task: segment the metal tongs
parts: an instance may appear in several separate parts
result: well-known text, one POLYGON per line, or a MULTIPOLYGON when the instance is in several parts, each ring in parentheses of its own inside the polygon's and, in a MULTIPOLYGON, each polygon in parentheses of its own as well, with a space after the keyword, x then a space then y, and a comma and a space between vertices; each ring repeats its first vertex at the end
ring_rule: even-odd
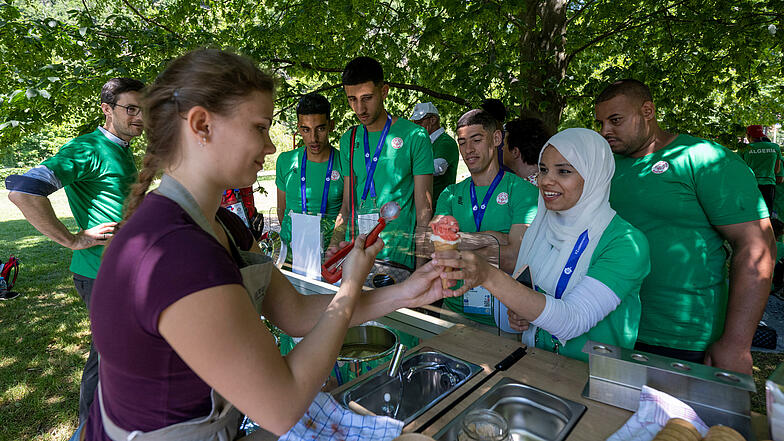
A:
MULTIPOLYGON (((354 246, 354 239, 349 244, 342 248, 322 265, 322 277, 329 283, 335 283, 342 278, 342 265, 346 257, 354 246)), ((380 233, 388 223, 398 217, 401 209, 397 202, 392 201, 385 204, 381 207, 380 213, 380 217, 377 224, 371 231, 366 238, 364 247, 367 248, 373 244, 377 239, 380 233)))

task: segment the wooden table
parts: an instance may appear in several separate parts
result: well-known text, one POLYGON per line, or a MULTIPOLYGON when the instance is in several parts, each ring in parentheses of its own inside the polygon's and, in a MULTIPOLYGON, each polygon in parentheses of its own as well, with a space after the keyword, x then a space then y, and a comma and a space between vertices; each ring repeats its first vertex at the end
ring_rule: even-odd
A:
MULTIPOLYGON (((604 440, 621 427, 633 413, 626 410, 587 399, 580 396, 588 378, 588 367, 586 363, 534 348, 528 348, 526 355, 507 371, 499 373, 455 406, 441 418, 423 432, 433 438, 436 433, 505 376, 587 406, 587 410, 569 436, 568 441, 593 441, 604 440)), ((413 432, 454 401, 493 370, 493 366, 517 349, 521 343, 463 325, 456 325, 443 333, 424 342, 412 352, 421 347, 429 347, 479 365, 485 370, 404 428, 403 432, 413 432)), ((757 415, 752 418, 754 430, 758 440, 768 439, 767 422, 764 416, 757 415)), ((249 436, 246 440, 275 440, 274 436, 260 429, 249 436)), ((360 378, 342 386, 334 392, 339 392, 351 386, 360 378)), ((387 368, 382 365, 370 372, 387 368)))

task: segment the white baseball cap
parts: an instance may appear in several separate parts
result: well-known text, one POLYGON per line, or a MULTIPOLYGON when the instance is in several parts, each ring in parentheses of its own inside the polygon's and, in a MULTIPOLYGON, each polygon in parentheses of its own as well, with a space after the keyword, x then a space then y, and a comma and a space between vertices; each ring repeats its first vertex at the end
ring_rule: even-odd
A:
POLYGON ((428 102, 424 103, 420 103, 416 105, 411 115, 410 120, 417 121, 423 119, 426 115, 430 114, 439 115, 438 111, 432 102, 428 102))

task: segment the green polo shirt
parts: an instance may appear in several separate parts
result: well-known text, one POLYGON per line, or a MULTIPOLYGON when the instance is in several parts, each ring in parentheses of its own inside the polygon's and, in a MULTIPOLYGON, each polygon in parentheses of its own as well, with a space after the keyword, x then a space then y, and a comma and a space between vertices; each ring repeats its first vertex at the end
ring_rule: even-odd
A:
MULTIPOLYGON (((641 311, 639 292, 643 280, 650 271, 649 246, 645 235, 616 214, 603 233, 592 256, 586 275, 601 282, 613 291, 621 301, 619 305, 585 334, 565 342, 558 350, 559 354, 587 362, 589 357, 582 350, 584 344, 589 340, 626 348, 633 348, 637 338, 641 311)), ((537 333, 536 346, 551 351, 555 350, 551 334, 540 328, 537 333)))
MULTIPOLYGON (((278 189, 285 192, 286 208, 280 232, 282 241, 287 244, 291 244, 291 225, 292 221, 289 212, 302 213, 301 180, 301 166, 305 145, 294 150, 281 153, 278 157, 276 164, 276 178, 275 182, 278 189)), ((340 173, 341 167, 340 151, 334 149, 333 165, 330 179, 326 211, 323 215, 321 227, 322 235, 322 245, 328 244, 331 238, 335 220, 342 206, 343 178, 340 173)), ((307 213, 316 214, 320 213, 325 184, 327 176, 328 161, 320 163, 307 160, 305 171, 306 199, 307 213)))
POLYGON ((770 142, 757 142, 749 144, 748 148, 743 151, 741 155, 744 160, 752 170, 755 176, 758 185, 775 185, 775 165, 777 160, 781 158, 781 152, 780 148, 777 144, 770 142))
MULTIPOLYGON (((538 188, 511 172, 506 172, 499 183, 490 199, 481 223, 481 231, 495 231, 508 234, 511 224, 530 224, 536 216, 538 197, 538 188)), ((478 232, 474 219, 470 191, 471 177, 459 183, 448 186, 442 193, 438 201, 435 212, 436 215, 451 215, 457 220, 462 232, 478 232)), ((495 326, 494 316, 463 312, 463 296, 445 298, 443 302, 444 307, 461 314, 470 319, 483 324, 495 326)), ((482 202, 491 186, 475 186, 478 204, 482 202)))
POLYGON ((457 170, 459 158, 459 152, 457 144, 455 140, 444 131, 432 144, 433 150, 433 155, 434 159, 438 158, 442 158, 447 161, 448 167, 445 173, 440 176, 434 176, 433 181, 433 201, 437 201, 440 195, 446 187, 456 183, 457 170))
MULTIPOLYGON (((124 147, 109 140, 100 130, 96 129, 92 132, 76 138, 67 143, 52 157, 41 163, 52 171, 62 184, 66 193, 71 211, 79 228, 85 230, 102 223, 121 221, 124 201, 137 177, 137 170, 130 147, 124 147)), ((70 267, 71 272, 89 278, 96 278, 104 246, 95 246, 90 248, 74 251, 70 267)))
MULTIPOLYGON (((395 201, 402 207, 398 218, 388 223, 380 235, 385 244, 377 258, 388 260, 414 268, 415 264, 414 247, 414 233, 416 225, 416 209, 414 199, 414 176, 432 174, 434 169, 433 162, 433 149, 426 130, 410 121, 399 117, 391 126, 383 146, 373 178, 376 194, 375 207, 376 211, 387 202, 395 201)), ((373 212, 370 193, 363 205, 362 198, 367 176, 365 165, 364 138, 365 129, 359 125, 355 137, 353 171, 356 177, 355 186, 355 197, 358 215, 373 212)), ((350 138, 351 128, 340 138, 341 158, 341 169, 344 179, 348 180, 352 167, 349 166, 350 138)), ((381 132, 369 132, 369 151, 371 158, 377 148, 381 132)), ((347 240, 350 240, 350 227, 347 231, 347 240)))
POLYGON ((616 170, 612 183, 610 202, 618 214, 645 234, 650 245, 651 271, 641 287, 642 313, 638 341, 648 344, 702 352, 723 333, 728 297, 726 266, 727 254, 723 246, 724 240, 713 226, 730 225, 768 217, 768 212, 750 168, 733 152, 713 142, 683 134, 663 148, 638 159, 615 155, 616 170))

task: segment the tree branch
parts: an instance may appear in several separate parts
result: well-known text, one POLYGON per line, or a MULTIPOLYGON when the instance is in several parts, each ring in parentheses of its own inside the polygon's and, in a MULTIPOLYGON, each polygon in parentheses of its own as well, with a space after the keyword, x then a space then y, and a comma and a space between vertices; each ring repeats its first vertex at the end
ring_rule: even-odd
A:
POLYGON ((336 84, 334 85, 326 86, 309 92, 303 93, 295 93, 286 95, 278 98, 280 100, 285 100, 291 98, 300 97, 308 93, 319 93, 340 88, 343 84, 336 84))
POLYGON ((390 82, 386 82, 389 86, 401 89, 407 90, 411 90, 421 92, 436 98, 444 100, 449 101, 462 105, 466 107, 470 107, 470 103, 463 98, 431 90, 421 86, 400 83, 390 82))
POLYGON ((292 60, 288 59, 278 58, 269 58, 271 59, 261 60, 274 63, 285 63, 291 66, 294 65, 298 65, 304 68, 321 72, 334 73, 340 73, 344 72, 342 68, 335 68, 315 66, 309 63, 292 60))
POLYGON ((568 59, 570 60, 574 58, 578 53, 615 34, 647 25, 653 21, 652 18, 660 14, 685 3, 688 0, 683 0, 674 4, 640 17, 640 20, 649 19, 643 22, 632 25, 632 19, 631 17, 623 22, 617 27, 604 32, 569 54, 568 59))
POLYGON ((149 24, 156 26, 165 30, 171 34, 179 40, 183 40, 182 36, 181 36, 176 32, 166 26, 159 23, 153 20, 148 18, 139 12, 134 6, 130 4, 128 0, 120 0, 138 16, 142 19, 149 24))
POLYGON ((82 0, 83 6, 84 4, 85 11, 89 18, 90 18, 91 22, 95 23, 95 22, 90 12, 85 0, 82 0))

